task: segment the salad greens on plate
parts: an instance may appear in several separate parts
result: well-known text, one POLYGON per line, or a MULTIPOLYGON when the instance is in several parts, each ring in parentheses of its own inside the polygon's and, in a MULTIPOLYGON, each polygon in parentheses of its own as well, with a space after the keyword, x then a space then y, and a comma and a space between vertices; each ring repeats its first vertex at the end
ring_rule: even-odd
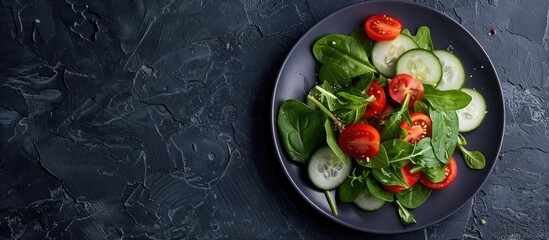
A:
POLYGON ((311 89, 303 102, 293 99, 286 100, 279 106, 277 122, 278 131, 285 150, 289 158, 305 166, 312 186, 324 192, 334 215, 338 215, 337 202, 353 202, 359 210, 374 211, 381 208, 388 202, 393 202, 403 224, 417 223, 410 210, 420 207, 429 197, 432 191, 438 191, 449 187, 458 175, 457 163, 453 155, 457 148, 462 154, 466 164, 472 169, 482 169, 485 165, 485 157, 478 151, 470 151, 465 148, 467 141, 461 133, 472 131, 479 127, 487 113, 484 99, 481 93, 473 89, 463 87, 466 75, 459 58, 449 51, 436 49, 431 39, 429 26, 419 27, 414 36, 398 19, 382 14, 372 16, 365 21, 364 28, 358 28, 349 35, 331 34, 318 39, 312 47, 313 55, 320 64, 317 84, 311 89), (337 188, 338 199, 333 199, 329 191, 337 188))

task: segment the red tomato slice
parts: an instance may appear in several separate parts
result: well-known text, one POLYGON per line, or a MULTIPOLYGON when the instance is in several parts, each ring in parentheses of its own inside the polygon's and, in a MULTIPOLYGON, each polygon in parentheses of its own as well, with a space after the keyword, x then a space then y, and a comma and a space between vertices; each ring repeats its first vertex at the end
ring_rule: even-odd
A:
POLYGON ((388 16, 384 14, 378 14, 380 15, 375 15, 367 19, 364 25, 365 30, 367 34, 372 40, 377 41, 385 41, 392 40, 398 37, 402 29, 402 25, 400 21, 394 17, 388 16))
POLYGON ((364 159, 375 156, 379 152, 380 137, 379 132, 375 128, 368 124, 360 122, 347 126, 340 134, 338 138, 338 143, 343 152, 348 155, 354 158, 364 159))
POLYGON ((424 92, 424 88, 421 82, 416 79, 410 75, 406 74, 399 74, 392 78, 389 84, 388 89, 389 94, 391 98, 400 104, 402 104, 405 99, 407 94, 411 95, 408 106, 409 108, 413 106, 416 100, 422 99, 424 92))
POLYGON ((432 133, 432 122, 429 116, 422 113, 410 113, 411 123, 411 127, 406 121, 400 122, 400 127, 407 130, 408 134, 404 139, 406 141, 412 143, 417 143, 422 139, 427 137, 431 137, 432 133))
POLYGON ((450 159, 450 163, 446 165, 445 173, 446 177, 443 181, 437 183, 433 183, 426 177, 422 174, 420 179, 422 184, 426 186, 426 187, 434 190, 438 190, 443 189, 449 186, 455 179, 457 175, 458 170, 456 161, 453 156, 450 159))
POLYGON ((370 84, 369 90, 368 88, 367 93, 367 97, 368 97, 372 95, 377 99, 373 102, 368 104, 362 118, 367 119, 371 118, 380 114, 383 110, 385 106, 386 102, 386 97, 385 92, 383 88, 380 84, 374 81, 370 84))
MULTIPOLYGON (((410 163, 401 168, 401 172, 403 176, 404 180, 405 180, 409 187, 411 187, 417 183, 420 178, 420 172, 412 173, 410 173, 410 169, 416 166, 412 163, 410 163)), ((389 186, 383 185, 383 188, 389 191, 394 192, 398 192, 402 191, 406 189, 405 187, 396 185, 397 186, 389 186)))

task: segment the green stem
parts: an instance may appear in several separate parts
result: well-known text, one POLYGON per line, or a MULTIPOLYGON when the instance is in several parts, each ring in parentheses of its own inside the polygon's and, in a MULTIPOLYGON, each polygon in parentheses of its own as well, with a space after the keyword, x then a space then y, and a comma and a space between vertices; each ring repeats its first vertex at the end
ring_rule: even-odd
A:
POLYGON ((332 212, 334 216, 338 216, 338 211, 334 201, 333 200, 331 195, 329 191, 327 189, 325 192, 326 197, 328 201, 332 212))
POLYGON ((424 168, 420 166, 416 166, 414 167, 411 169, 410 168, 410 173, 412 173, 412 174, 422 170, 424 168))
POLYGON ((338 99, 336 98, 338 97, 324 89, 318 85, 316 85, 315 88, 323 94, 328 97, 332 99, 338 99))
POLYGON ((336 116, 332 113, 321 103, 313 97, 309 95, 307 95, 307 99, 308 99, 312 102, 325 114, 334 122, 339 122, 339 121, 336 116))

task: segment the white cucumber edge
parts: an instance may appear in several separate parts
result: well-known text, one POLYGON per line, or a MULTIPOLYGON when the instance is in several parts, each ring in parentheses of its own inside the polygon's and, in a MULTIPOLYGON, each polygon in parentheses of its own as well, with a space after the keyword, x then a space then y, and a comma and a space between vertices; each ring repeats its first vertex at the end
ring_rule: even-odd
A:
POLYGON ((372 49, 372 56, 371 56, 373 64, 379 72, 388 77, 393 77, 395 74, 396 62, 401 55, 408 50, 418 48, 417 43, 410 37, 401 33, 396 39, 388 41, 381 41, 375 43, 372 49), (394 56, 393 60, 393 64, 391 67, 385 60, 388 54, 388 49, 396 44, 400 44, 405 50, 397 56, 394 56))
POLYGON ((351 161, 350 157, 346 156, 347 165, 343 163, 331 149, 329 146, 324 146, 315 151, 311 156, 308 163, 307 170, 308 175, 313 185, 322 190, 330 190, 335 188, 342 184, 345 180, 350 172, 351 168, 351 161), (324 163, 321 161, 330 161, 328 165, 328 170, 325 169, 321 172, 318 165, 324 163), (330 174, 335 172, 328 172, 328 179, 323 175, 328 171, 332 170, 336 171, 335 177, 330 174), (329 159, 324 158, 329 156, 329 159), (337 169, 338 166, 341 169, 337 169))
POLYGON ((484 98, 481 93, 473 89, 469 88, 463 88, 460 90, 471 96, 472 98, 471 102, 463 109, 455 110, 458 116, 459 126, 459 132, 469 132, 478 128, 482 123, 487 113, 487 106, 484 98), (470 114, 472 117, 471 119, 467 119, 466 114, 470 114))
POLYGON ((434 50, 433 53, 439 58, 442 68, 442 78, 436 87, 436 89, 443 90, 457 90, 461 89, 465 81, 466 77, 465 71, 462 63, 460 59, 452 53, 446 50, 434 50), (454 71, 453 79, 448 79, 445 74, 445 67, 452 68, 453 73, 454 71))
POLYGON ((438 57, 431 52, 427 50, 423 49, 411 49, 400 56, 396 64, 396 73, 399 74, 404 73, 408 74, 412 76, 418 80, 423 84, 435 85, 441 80, 442 76, 442 67, 439 61, 438 57), (431 72, 427 79, 422 78, 418 76, 412 70, 408 69, 408 63, 417 57, 422 58, 423 60, 424 69, 428 68, 431 72))

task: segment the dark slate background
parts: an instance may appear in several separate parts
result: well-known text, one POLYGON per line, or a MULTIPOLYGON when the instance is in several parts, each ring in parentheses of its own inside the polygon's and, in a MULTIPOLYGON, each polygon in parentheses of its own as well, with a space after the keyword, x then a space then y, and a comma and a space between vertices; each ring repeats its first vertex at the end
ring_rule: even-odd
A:
POLYGON ((75 0, 56 1, 0 0, 0 239, 274 239, 383 239, 547 239, 549 235, 549 19, 549 0, 417 1, 437 9, 460 23, 476 37, 494 62, 504 90, 507 115, 504 145, 492 175, 472 201, 447 220, 426 229, 406 234, 387 236, 369 235, 337 225, 317 213, 293 190, 277 161, 268 128, 268 109, 276 74, 286 54, 303 33, 322 18, 337 10, 361 1, 345 0, 264 0, 203 0, 97 1, 75 0))

